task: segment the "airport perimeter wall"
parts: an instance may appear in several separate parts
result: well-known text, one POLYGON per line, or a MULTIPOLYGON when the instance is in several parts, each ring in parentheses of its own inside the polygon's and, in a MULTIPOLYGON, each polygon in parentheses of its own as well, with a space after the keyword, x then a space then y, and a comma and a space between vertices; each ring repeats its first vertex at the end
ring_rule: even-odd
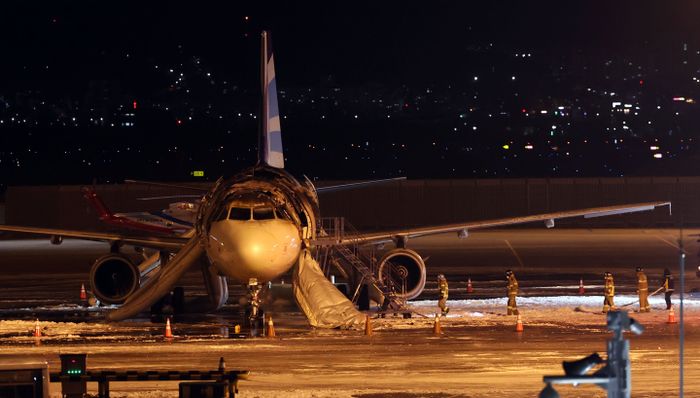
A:
MULTIPOLYGON (((415 180, 395 182, 352 190, 322 194, 320 198, 322 216, 343 216, 358 229, 364 230, 488 219, 608 205, 652 201, 672 201, 674 213, 669 216, 666 210, 584 220, 580 218, 558 221, 557 226, 574 227, 678 227, 682 221, 686 227, 700 226, 700 177, 635 177, 628 178, 489 179, 415 180)), ((84 229, 104 229, 92 207, 82 198, 80 186, 31 186, 9 187, 6 193, 6 224, 84 229)), ((136 199, 142 197, 192 193, 166 188, 127 184, 114 185, 98 185, 94 188, 114 212, 161 210, 177 200, 141 201, 136 199)), ((332 185, 341 181, 326 181, 317 185, 332 185)))

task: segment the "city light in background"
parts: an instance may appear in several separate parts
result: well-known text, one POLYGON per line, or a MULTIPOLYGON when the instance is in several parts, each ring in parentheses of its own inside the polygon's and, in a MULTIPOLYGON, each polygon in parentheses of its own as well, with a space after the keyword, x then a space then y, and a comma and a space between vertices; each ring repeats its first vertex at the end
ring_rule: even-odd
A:
POLYGON ((399 8, 400 20, 390 18, 397 9, 383 4, 362 24, 356 24, 359 15, 336 12, 325 14, 308 7, 289 7, 201 10, 188 15, 157 12, 151 17, 135 18, 128 27, 120 22, 132 12, 123 8, 47 9, 37 12, 20 7, 4 17, 4 32, 13 32, 19 23, 31 27, 37 34, 2 44, 6 60, 0 70, 8 80, 0 89, 0 177, 1 184, 71 182, 115 182, 125 178, 180 180, 194 177, 192 170, 206 171, 205 178, 232 174, 255 159, 257 141, 250 138, 258 127, 256 48, 260 27, 271 27, 274 39, 283 43, 277 56, 279 99, 288 167, 296 174, 312 173, 310 179, 408 176, 418 178, 472 178, 672 175, 695 174, 699 117, 696 107, 700 80, 700 41, 683 33, 693 25, 676 14, 680 10, 661 6, 616 7, 597 14, 595 6, 577 6, 582 13, 557 14, 554 10, 517 6, 459 5, 444 3, 425 14, 411 5, 399 8), (630 17, 627 25, 606 22, 617 8, 630 17), (644 19, 656 12, 682 18, 675 23, 644 19), (90 25, 91 37, 84 37, 84 23, 90 25), (583 26, 574 30, 563 29, 572 24, 583 26))

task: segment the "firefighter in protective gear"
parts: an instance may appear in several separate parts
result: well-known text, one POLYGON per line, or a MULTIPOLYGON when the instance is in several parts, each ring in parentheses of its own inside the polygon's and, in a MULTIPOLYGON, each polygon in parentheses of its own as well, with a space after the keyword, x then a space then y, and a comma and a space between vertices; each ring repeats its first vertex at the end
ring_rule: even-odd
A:
POLYGON ((439 298, 438 305, 441 309, 441 313, 444 317, 449 311, 449 308, 446 304, 448 298, 449 292, 448 282, 443 274, 438 275, 439 298))
POLYGON ((664 271, 664 281, 662 286, 664 290, 665 295, 665 299, 667 307, 666 309, 669 310, 672 308, 671 297, 674 291, 674 280, 672 275, 670 269, 666 268, 664 271))
POLYGON ((648 284, 647 277, 644 272, 642 267, 636 267, 637 283, 637 291, 639 298, 639 312, 650 312, 650 308, 648 300, 648 284))
POLYGON ((615 290, 613 277, 610 272, 605 272, 604 277, 605 281, 604 288, 604 296, 605 296, 604 300, 603 313, 606 313, 611 310, 615 310, 614 301, 613 303, 614 294, 615 290))
POLYGON ((518 282, 512 270, 506 270, 508 302, 507 303, 507 315, 518 315, 519 313, 516 302, 516 297, 518 293, 518 282))

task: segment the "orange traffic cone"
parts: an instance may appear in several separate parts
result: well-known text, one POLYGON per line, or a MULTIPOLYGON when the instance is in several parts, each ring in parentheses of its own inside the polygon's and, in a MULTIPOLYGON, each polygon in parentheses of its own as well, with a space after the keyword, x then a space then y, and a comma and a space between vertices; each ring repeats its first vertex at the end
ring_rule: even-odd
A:
POLYGON ((369 314, 368 316, 367 314, 366 316, 365 327, 365 333, 364 331, 365 336, 372 336, 373 332, 369 314))
POLYGON ((518 314, 517 317, 515 332, 523 332, 524 330, 523 324, 522 322, 521 315, 518 314))
POLYGON ((585 291, 582 278, 580 278, 579 289, 578 293, 581 295, 585 293, 585 291))
POLYGON ((669 324, 675 324, 677 323, 673 307, 671 307, 668 313, 668 318, 666 323, 669 324))
POLYGON ((167 318, 166 322, 166 326, 164 336, 166 338, 172 338, 175 336, 173 336, 171 327, 170 318, 167 318))
POLYGON ((471 278, 468 278, 467 287, 467 293, 473 293, 473 288, 471 278))
POLYGON ((34 330, 34 337, 38 337, 36 338, 42 337, 41 331, 40 324, 38 319, 36 319, 34 330))
POLYGON ((266 334, 268 338, 276 337, 273 320, 272 319, 272 315, 268 316, 267 328, 267 332, 266 334))
POLYGON ((440 318, 438 314, 436 314, 435 317, 433 328, 433 334, 438 336, 442 334, 441 329, 440 318))
POLYGON ((87 293, 84 284, 85 283, 81 284, 80 295, 80 305, 84 307, 90 306, 89 305, 88 299, 87 297, 87 293))

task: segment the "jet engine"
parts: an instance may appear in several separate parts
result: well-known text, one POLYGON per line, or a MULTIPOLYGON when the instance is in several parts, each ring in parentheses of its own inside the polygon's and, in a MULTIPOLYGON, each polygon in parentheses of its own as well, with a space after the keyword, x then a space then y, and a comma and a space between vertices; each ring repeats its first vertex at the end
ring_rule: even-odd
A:
POLYGON ((386 284, 392 283, 395 288, 396 293, 403 296, 407 299, 412 299, 418 296, 424 289, 426 282, 426 269, 425 264, 421 256, 416 252, 410 249, 403 248, 391 250, 383 256, 379 263, 378 270, 378 276, 386 284))
POLYGON ((121 304, 140 287, 141 274, 139 270, 126 256, 116 253, 111 253, 103 256, 97 259, 93 265, 90 272, 90 281, 93 293, 101 302, 108 304, 121 304))

